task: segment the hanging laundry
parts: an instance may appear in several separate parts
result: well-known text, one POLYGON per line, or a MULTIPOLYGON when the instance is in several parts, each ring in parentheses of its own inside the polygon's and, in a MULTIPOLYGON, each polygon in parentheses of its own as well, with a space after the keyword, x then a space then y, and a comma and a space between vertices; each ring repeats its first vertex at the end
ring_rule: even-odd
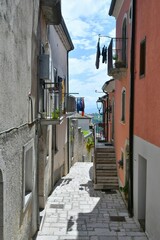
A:
POLYGON ((79 114, 79 111, 82 111, 82 116, 84 116, 84 107, 85 109, 84 98, 82 97, 78 98, 77 99, 77 111, 79 114))
POLYGON ((107 63, 107 50, 108 50, 106 46, 105 48, 105 44, 102 49, 102 63, 107 63))
POLYGON ((98 40, 97 46, 96 59, 95 66, 96 64, 96 69, 99 69, 100 55, 101 54, 100 51, 100 37, 98 40))

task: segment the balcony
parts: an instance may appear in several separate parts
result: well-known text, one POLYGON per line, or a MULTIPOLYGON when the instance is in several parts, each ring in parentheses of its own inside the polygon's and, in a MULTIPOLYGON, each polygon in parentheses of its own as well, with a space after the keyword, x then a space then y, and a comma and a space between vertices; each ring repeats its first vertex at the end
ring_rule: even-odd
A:
POLYGON ((62 81, 57 82, 59 83, 54 83, 49 80, 42 80, 42 84, 41 85, 42 89, 40 99, 40 109, 43 111, 39 111, 39 117, 42 125, 53 125, 60 124, 66 116, 70 115, 74 112, 76 111, 76 102, 75 97, 69 95, 65 93, 64 92, 62 81))
POLYGON ((47 23, 47 24, 52 25, 56 25, 60 24, 62 19, 61 10, 61 4, 60 0, 41 0, 40 2, 41 6, 45 19, 47 23))
POLYGON ((108 75, 113 77, 115 79, 120 79, 126 76, 127 70, 127 65, 126 52, 126 48, 127 42, 126 44, 127 39, 117 38, 112 38, 108 48, 108 75))
POLYGON ((64 100, 64 94, 62 97, 62 84, 61 82, 57 83, 54 83, 49 80, 45 81, 43 81, 41 85, 42 86, 40 100, 40 107, 41 111, 39 111, 39 116, 42 125, 51 125, 60 124, 64 117, 65 110, 64 105, 65 101, 64 100))

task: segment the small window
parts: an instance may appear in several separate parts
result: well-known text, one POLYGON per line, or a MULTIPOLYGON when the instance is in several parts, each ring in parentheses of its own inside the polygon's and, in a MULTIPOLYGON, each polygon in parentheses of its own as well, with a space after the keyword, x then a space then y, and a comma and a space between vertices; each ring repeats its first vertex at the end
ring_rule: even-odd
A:
POLYGON ((23 204, 24 210, 28 204, 29 201, 32 195, 33 185, 34 177, 33 173, 34 174, 33 166, 34 164, 34 140, 32 139, 31 141, 26 144, 23 148, 23 159, 24 157, 23 172, 23 204))
POLYGON ((125 112, 126 98, 126 91, 127 90, 123 89, 122 94, 122 99, 121 97, 122 104, 122 108, 121 117, 121 121, 124 122, 125 122, 125 112))
POLYGON ((52 149, 56 155, 57 151, 58 153, 58 148, 57 139, 58 141, 57 136, 57 126, 55 126, 57 125, 53 126, 52 135, 52 149))
POLYGON ((140 76, 144 76, 145 74, 145 66, 146 52, 146 39, 144 39, 140 44, 140 76))

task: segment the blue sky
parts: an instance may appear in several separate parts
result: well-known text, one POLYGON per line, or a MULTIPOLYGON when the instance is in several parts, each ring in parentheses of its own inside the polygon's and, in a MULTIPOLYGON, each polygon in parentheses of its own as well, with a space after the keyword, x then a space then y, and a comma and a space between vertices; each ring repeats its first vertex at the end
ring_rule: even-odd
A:
MULTIPOLYGON (((75 49, 69 53, 69 81, 70 93, 77 92, 80 94, 73 96, 78 97, 84 97, 85 103, 85 113, 91 113, 98 112, 96 105, 96 101, 100 96, 105 95, 102 93, 96 93, 95 90, 102 92, 101 88, 105 82, 112 78, 107 75, 107 64, 103 64, 101 60, 99 69, 96 69, 95 65, 97 44, 99 34, 102 36, 108 36, 115 37, 115 19, 108 15, 111 0, 62 0, 62 13, 69 32, 75 49)), ((101 37, 100 42, 101 50, 104 45, 108 46, 110 39, 105 37, 101 37)))

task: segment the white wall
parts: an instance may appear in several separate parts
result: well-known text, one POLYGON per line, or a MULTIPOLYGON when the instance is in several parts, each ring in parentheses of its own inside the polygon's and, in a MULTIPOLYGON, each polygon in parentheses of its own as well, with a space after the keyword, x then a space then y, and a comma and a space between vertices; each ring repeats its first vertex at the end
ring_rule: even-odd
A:
POLYGON ((152 144, 151 144, 136 136, 134 136, 134 215, 137 220, 141 218, 143 213, 141 210, 144 207, 145 201, 143 201, 145 192, 144 194, 143 182, 145 178, 144 173, 146 168, 146 232, 149 236, 151 240, 155 240, 159 239, 160 233, 159 222, 160 224, 160 186, 159 188, 160 180, 160 148, 152 144))

